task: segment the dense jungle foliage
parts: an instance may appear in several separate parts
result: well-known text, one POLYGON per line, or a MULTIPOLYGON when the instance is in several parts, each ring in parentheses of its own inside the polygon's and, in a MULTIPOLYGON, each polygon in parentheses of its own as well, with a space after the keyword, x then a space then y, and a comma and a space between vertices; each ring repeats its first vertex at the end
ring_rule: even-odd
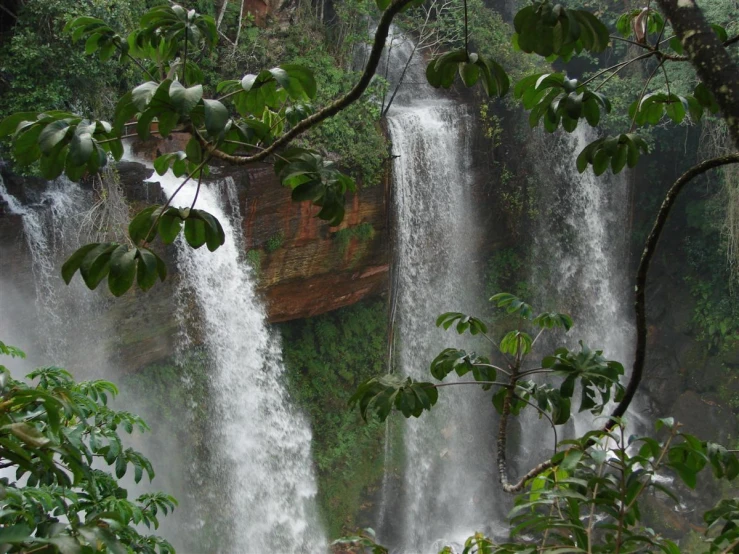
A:
POLYGON ((338 537, 357 528, 357 514, 373 506, 367 493, 379 487, 384 470, 383 447, 385 435, 385 425, 377 421, 364 424, 356 411, 346 411, 347 402, 360 383, 386 368, 388 347, 386 304, 379 300, 359 304, 320 316, 279 325, 282 334, 289 385, 296 402, 308 413, 314 435, 313 450, 319 483, 319 498, 329 536, 338 537))
MULTIPOLYGON (((385 335, 384 316, 379 303, 283 327, 290 380, 295 396, 310 416, 317 436, 316 449, 323 507, 332 535, 355 523, 357 504, 380 473, 376 452, 382 440, 382 423, 359 426, 356 412, 344 413, 343 404, 362 380, 384 372, 385 335)), ((571 449, 558 455, 533 481, 535 490, 520 498, 513 521, 534 532, 556 526, 569 531, 562 542, 590 552, 595 540, 593 512, 607 497, 617 508, 618 538, 604 532, 595 551, 607 552, 623 544, 622 531, 634 542, 644 541, 667 552, 677 552, 675 544, 657 537, 640 538, 631 527, 640 521, 636 500, 648 487, 639 466, 661 469, 663 460, 692 488, 698 472, 710 466, 717 477, 732 480, 739 472, 735 459, 726 449, 681 433, 673 420, 660 420, 657 427, 668 437, 661 443, 643 436, 638 455, 633 454, 618 420, 596 439, 591 434, 571 443, 571 449), (603 472, 607 462, 603 449, 591 449, 595 440, 615 443, 618 462, 612 463, 621 480, 603 472), (547 506, 569 506, 567 514, 527 516, 547 506), (602 499, 582 494, 587 487, 607 493, 602 499), (584 529, 581 514, 584 505, 590 510, 590 523, 584 529)), ((80 12, 77 3, 28 1, 19 6, 12 25, 3 24, 0 113, 43 107, 85 111, 95 115, 109 112, 117 97, 137 82, 132 65, 121 73, 105 63, 63 54, 69 49, 60 28, 80 12), (43 60, 58 59, 51 72, 43 60)), ((348 63, 367 26, 360 9, 334 5, 335 19, 328 24, 321 4, 318 16, 308 6, 286 25, 249 19, 234 30, 235 13, 228 12, 224 34, 242 38, 237 46, 223 42, 200 60, 205 91, 213 92, 217 81, 277 63, 298 63, 315 71, 320 104, 348 90, 358 77, 348 63)), ((692 298, 691 332, 705 345, 706 355, 715 356, 733 352, 739 340, 738 304, 734 295, 736 224, 731 210, 736 198, 735 172, 726 168, 717 180, 713 177, 702 196, 683 208, 685 220, 696 233, 677 245, 690 260, 684 280, 692 298)), ((327 159, 340 159, 341 166, 366 186, 377 183, 388 152, 379 124, 383 106, 364 99, 300 138, 299 144, 321 149, 327 159)), ((516 413, 529 401, 538 401, 540 413, 551 412, 552 426, 564 423, 569 417, 574 375, 599 391, 599 399, 583 394, 582 409, 602 410, 623 368, 583 348, 582 354, 559 350, 542 368, 568 376, 560 390, 532 384, 518 397, 496 393, 499 411, 516 413)), ((647 145, 668 160, 680 152, 680 139, 704 147, 701 158, 731 149, 728 137, 712 127, 715 122, 706 114, 700 136, 686 125, 684 138, 658 124, 647 128, 641 139, 621 138, 612 151, 597 143, 579 162, 601 174, 610 165, 616 173, 635 157, 646 152, 647 145)), ((600 119, 600 111, 621 114, 604 120, 606 130, 627 128, 638 120, 642 104, 629 113, 634 90, 644 81, 644 68, 633 66, 601 84, 613 107, 592 91, 593 108, 573 108, 555 116, 521 85, 515 92, 527 108, 537 110, 547 126, 577 127, 577 119, 600 119)), ((459 62, 462 80, 476 82, 478 67, 488 68, 484 88, 502 93, 508 86, 494 64, 471 62, 467 39, 460 40, 461 13, 438 19, 445 49, 463 48, 465 59, 433 58, 428 76, 433 85, 451 86, 459 62)), ((517 78, 543 66, 507 48, 511 25, 481 4, 469 3, 477 12, 472 21, 470 43, 478 47, 481 60, 494 56, 517 78)), ((378 379, 364 382, 354 399, 366 417, 373 407, 384 420, 393 408, 388 390, 394 391, 393 403, 406 417, 419 415, 437 400, 424 384, 378 379)), ((645 87, 640 96, 653 98, 660 117, 645 116, 643 123, 659 123, 663 114, 681 124, 687 112, 670 94, 690 95, 698 82, 685 63, 645 87)), ((488 284, 493 291, 502 285, 523 296, 527 288, 519 273, 528 265, 523 252, 511 248, 495 252, 490 258, 488 284)), ((446 351, 431 366, 438 380, 454 371, 461 375, 471 371, 485 386, 499 385, 489 360, 446 351)), ((621 45, 606 52, 595 47, 574 61, 583 80, 597 77, 599 64, 622 60, 633 45, 621 45)), ((531 307, 514 297, 497 297, 499 306, 544 329, 570 326, 563 314, 544 313, 534 319, 531 307)), ((739 545, 734 527, 737 505, 728 499, 707 515, 707 523, 728 520, 717 543, 727 553, 739 545)), ((533 345, 529 334, 512 330, 500 344, 501 353, 515 357, 513 377, 533 345)), ((704 6, 708 18, 723 25, 729 37, 737 33, 737 3, 724 0, 704 6)), ((149 5, 134 3, 120 10, 114 2, 95 5, 108 22, 126 27, 149 5)), ((664 194, 656 188, 634 216, 632 232, 636 246, 648 232, 647 208, 655 208, 664 194)), ((493 147, 500 139, 505 119, 516 115, 487 104, 482 113, 493 147)), ((463 332, 486 333, 485 323, 459 314, 448 314, 437 323, 463 332)), ((506 191, 504 199, 523 221, 538 213, 535 199, 506 191)), ((592 10, 607 24, 619 26, 612 2, 585 1, 571 5, 592 10)), ((655 164, 640 167, 637 183, 663 179, 662 167, 655 164)), ((222 116, 206 106, 204 122, 208 132, 218 131, 222 116)), ((134 225, 133 241, 147 243, 149 218, 134 225)), ((553 76, 543 85, 572 94, 572 82, 553 76)), ((387 84, 378 78, 365 98, 388 97, 387 84)), ((482 552, 493 548, 491 540, 475 535, 468 546, 482 552)), ((217 247, 218 236, 192 240, 186 225, 187 242, 217 247)), ((528 546, 514 543, 496 546, 498 552, 524 551, 528 546)), ((204 14, 219 16, 213 3, 197 2, 204 14)), ((531 38, 530 51, 553 53, 531 38)), ((723 398, 737 408, 735 396, 725 388, 723 398)), ((730 372, 735 362, 724 358, 723 369, 730 372)), ((537 89, 543 81, 538 76, 527 84, 537 89)), ((519 33, 519 45, 526 50, 526 33, 519 33)), ((504 165, 497 168, 503 176, 514 173, 504 165)), ((661 36, 658 20, 647 24, 661 36)), ((616 386, 613 396, 618 400, 624 392, 616 386)), ((710 110, 710 98, 698 108, 710 110)), ((323 219, 340 222, 332 213, 323 219)), ((306 96, 311 87, 301 80, 306 96)), ((648 67, 655 74, 662 66, 648 67)), ((125 289, 111 284, 116 293, 125 289)))

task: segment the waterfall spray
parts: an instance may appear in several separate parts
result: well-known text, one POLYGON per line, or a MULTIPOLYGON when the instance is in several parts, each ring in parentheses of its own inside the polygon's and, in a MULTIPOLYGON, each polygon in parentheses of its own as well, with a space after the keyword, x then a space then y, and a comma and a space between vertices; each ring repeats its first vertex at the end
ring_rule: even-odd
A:
MULTIPOLYGON (((228 497, 220 499, 229 531, 225 552, 262 554, 266 552, 283 552, 311 554, 325 551, 327 546, 318 522, 314 502, 317 490, 311 466, 311 432, 305 419, 291 407, 284 383, 284 367, 279 340, 270 334, 265 322, 265 312, 255 292, 252 271, 241 258, 240 242, 241 228, 233 226, 242 220, 238 206, 231 205, 231 215, 225 210, 218 190, 204 185, 198 194, 197 207, 211 213, 221 222, 227 238, 226 243, 214 252, 193 249, 182 241, 177 243, 177 265, 182 276, 181 287, 189 289, 199 311, 200 331, 211 360, 212 403, 215 407, 214 436, 214 460, 219 478, 225 481, 219 489, 228 497)), ((172 194, 182 181, 170 174, 157 178, 166 194, 172 194)), ((195 184, 178 193, 175 205, 191 205, 195 192, 195 184)), ((233 182, 226 184, 226 194, 234 199, 233 182)))
MULTIPOLYGON (((471 194, 471 158, 469 142, 473 121, 465 106, 444 99, 428 86, 424 86, 423 63, 410 40, 406 39, 395 45, 387 63, 391 82, 397 82, 403 72, 413 87, 401 87, 388 113, 388 126, 396 159, 393 166, 397 287, 396 328, 398 346, 394 361, 398 371, 417 379, 427 380, 430 361, 445 347, 471 347, 469 339, 438 330, 433 324, 437 316, 444 311, 477 312, 482 295, 481 282, 474 260, 481 226, 475 219, 476 210, 471 194), (406 60, 415 54, 417 58, 406 68, 406 60)), ((499 520, 492 491, 495 487, 489 428, 493 419, 492 406, 488 399, 482 402, 478 390, 446 390, 432 413, 404 422, 405 464, 401 496, 394 519, 401 529, 386 530, 393 552, 408 554, 436 553, 445 544, 459 544, 477 530, 490 530, 499 520)))

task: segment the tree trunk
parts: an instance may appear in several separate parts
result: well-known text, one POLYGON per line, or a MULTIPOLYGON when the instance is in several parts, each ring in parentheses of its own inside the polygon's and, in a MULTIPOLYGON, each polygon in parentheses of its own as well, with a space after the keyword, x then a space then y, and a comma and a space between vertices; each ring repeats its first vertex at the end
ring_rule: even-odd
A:
POLYGON ((660 7, 671 23, 699 77, 712 92, 721 108, 735 146, 739 149, 739 68, 705 18, 701 10, 693 0, 658 0, 660 7))

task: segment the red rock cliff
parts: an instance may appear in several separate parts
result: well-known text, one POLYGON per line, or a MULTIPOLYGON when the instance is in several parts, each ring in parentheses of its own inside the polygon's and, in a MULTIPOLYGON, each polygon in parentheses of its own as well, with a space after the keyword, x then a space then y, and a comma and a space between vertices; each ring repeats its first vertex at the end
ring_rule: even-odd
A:
POLYGON ((266 296, 269 319, 274 322, 312 316, 352 304, 368 296, 384 291, 388 284, 387 190, 382 186, 361 188, 357 193, 348 195, 344 222, 338 227, 332 227, 315 217, 318 209, 307 202, 295 203, 290 200, 290 190, 280 185, 270 165, 246 169, 246 184, 241 195, 244 232, 249 259, 259 259, 259 288, 266 296))

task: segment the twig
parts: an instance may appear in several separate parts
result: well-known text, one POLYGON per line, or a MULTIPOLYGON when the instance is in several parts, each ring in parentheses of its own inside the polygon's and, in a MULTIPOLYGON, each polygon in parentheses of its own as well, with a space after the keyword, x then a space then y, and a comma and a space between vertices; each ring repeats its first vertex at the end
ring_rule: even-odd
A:
POLYGON ((199 174, 198 179, 196 191, 193 200, 191 204, 190 209, 191 210, 193 209, 197 200, 201 186, 202 178, 202 170, 199 174))
MULTIPOLYGON (((233 144, 255 149, 260 150, 265 150, 267 148, 256 145, 242 142, 238 141, 229 140, 225 140, 222 142, 229 144, 233 144)), ((275 153, 275 157, 281 159, 286 162, 290 162, 287 159, 275 153)), ((198 132, 198 136, 204 141, 199 133, 198 132)))
POLYGON ((439 388, 448 386, 465 385, 493 385, 507 388, 511 388, 513 385, 506 383, 494 381, 457 381, 454 382, 435 384, 432 385, 433 388, 439 388))
POLYGON ((669 78, 665 66, 664 68, 664 64, 659 64, 662 69, 664 75, 666 87, 667 89, 668 102, 669 102, 671 95, 669 78))
POLYGON ((165 210, 170 206, 172 201, 175 197, 187 183, 191 179, 194 174, 202 170, 202 169, 210 159, 207 155, 202 162, 195 168, 169 197, 164 205, 159 212, 159 213, 149 230, 145 236, 143 246, 145 246, 149 243, 146 239, 156 228, 165 210))
POLYGON ((533 346, 537 341, 540 337, 544 331, 545 328, 543 326, 542 328, 533 340, 531 345, 533 349, 533 346))
POLYGON ((599 77, 606 72, 611 71, 615 69, 619 71, 625 67, 636 61, 650 57, 655 55, 654 51, 651 50, 648 52, 640 55, 634 58, 613 65, 600 71, 580 84, 579 84, 577 88, 583 87, 590 82, 599 77))
POLYGON ((549 415, 543 410, 536 405, 514 393, 514 397, 519 400, 533 407, 550 422, 554 436, 554 444, 553 449, 555 454, 557 453, 558 437, 555 425, 553 421, 549 415))
POLYGON ((494 369, 503 373, 509 376, 511 375, 511 373, 504 369, 499 367, 492 364, 478 363, 473 363, 474 366, 479 367, 488 367, 494 369))
POLYGON ((156 82, 158 81, 146 68, 142 63, 131 55, 130 52, 125 51, 120 45, 117 39, 114 43, 115 47, 122 53, 123 53, 137 65, 151 80, 156 82))
POLYGON ((664 62, 662 59, 649 76, 641 92, 637 102, 636 107, 630 128, 629 132, 631 132, 635 129, 636 118, 641 107, 641 103, 648 87, 651 81, 655 74, 659 69, 664 62))
POLYGON ((588 538, 588 554, 592 554, 592 542, 593 544, 592 533, 594 520, 594 516, 596 503, 596 499, 600 483, 600 480, 602 477, 605 466, 605 464, 601 464, 599 468, 598 475, 598 480, 596 480, 592 493, 592 500, 588 522, 587 536, 588 538))
POLYGON ((13 18, 17 21, 18 19, 17 15, 16 15, 11 11, 7 8, 1 4, 0 5, 0 9, 1 9, 7 14, 13 18))
POLYGON ((538 373, 550 373, 554 371, 554 370, 547 368, 534 368, 536 369, 527 370, 518 374, 517 376, 519 379, 526 376, 538 373))
POLYGON ((189 44, 188 36, 189 30, 187 25, 185 25, 184 38, 184 52, 183 57, 184 59, 183 64, 182 79, 182 83, 183 87, 187 87, 186 80, 187 63, 188 51, 188 42, 189 44))
POLYGON ((621 41, 645 49, 652 50, 652 48, 647 44, 632 40, 616 35, 609 35, 609 39, 621 41))
POLYGON ((620 459, 621 463, 619 466, 620 478, 619 482, 620 486, 619 513, 617 531, 617 535, 615 545, 615 550, 614 554, 619 554, 622 544, 622 537, 625 520, 624 522, 625 516, 627 510, 625 502, 626 492, 626 487, 625 470, 623 465, 623 461, 626 457, 626 454, 624 442, 623 426, 620 426, 620 442, 619 442, 621 453, 620 459))
POLYGON ((241 88, 239 89, 234 91, 226 94, 225 95, 218 98, 216 99, 221 102, 226 99, 242 92, 246 92, 241 88))

